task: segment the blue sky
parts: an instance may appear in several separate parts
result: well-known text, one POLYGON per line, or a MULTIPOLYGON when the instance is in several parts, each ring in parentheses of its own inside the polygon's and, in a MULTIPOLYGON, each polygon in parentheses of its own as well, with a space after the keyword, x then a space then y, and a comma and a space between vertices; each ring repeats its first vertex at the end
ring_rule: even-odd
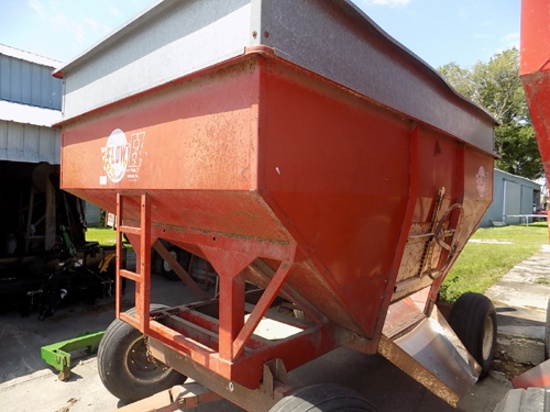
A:
MULTIPOLYGON (((513 46, 519 47, 520 0, 352 0, 383 29, 432 66, 437 67, 450 62, 455 62, 465 67, 470 67, 478 61, 488 61, 491 56, 513 46)), ((69 61, 150 6, 158 0, 0 0, 0 43, 64 62, 69 61)))

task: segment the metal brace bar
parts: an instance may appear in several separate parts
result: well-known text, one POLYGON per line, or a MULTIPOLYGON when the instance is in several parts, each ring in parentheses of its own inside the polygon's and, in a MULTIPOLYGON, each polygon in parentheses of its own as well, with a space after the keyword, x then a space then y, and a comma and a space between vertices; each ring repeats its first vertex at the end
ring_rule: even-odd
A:
POLYGON ((281 288, 292 266, 291 262, 282 262, 273 277, 273 278, 265 290, 253 311, 236 338, 233 343, 233 348, 232 352, 234 360, 240 354, 243 349, 246 342, 250 337, 260 322, 262 318, 277 295, 281 288))
POLYGON ((193 293, 197 299, 202 300, 207 300, 208 298, 207 294, 201 290, 197 284, 184 269, 183 269, 179 263, 158 239, 153 245, 153 247, 166 262, 170 265, 173 270, 178 276, 193 293))

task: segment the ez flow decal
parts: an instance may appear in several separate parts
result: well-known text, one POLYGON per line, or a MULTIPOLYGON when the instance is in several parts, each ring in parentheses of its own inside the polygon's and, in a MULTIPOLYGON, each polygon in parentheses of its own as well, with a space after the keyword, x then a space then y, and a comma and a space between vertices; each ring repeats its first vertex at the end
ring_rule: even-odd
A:
POLYGON ((114 183, 118 183, 125 177, 130 181, 137 181, 139 178, 139 171, 142 161, 142 148, 146 133, 142 132, 132 133, 129 140, 121 129, 114 129, 111 133, 107 141, 106 145, 101 148, 103 171, 107 174, 99 176, 100 185, 107 185, 107 179, 114 183))

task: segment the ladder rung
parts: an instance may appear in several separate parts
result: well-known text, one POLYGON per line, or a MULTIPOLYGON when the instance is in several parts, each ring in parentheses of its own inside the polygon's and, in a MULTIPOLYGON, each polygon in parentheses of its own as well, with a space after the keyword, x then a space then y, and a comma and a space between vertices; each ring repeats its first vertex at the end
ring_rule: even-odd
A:
POLYGON ((141 275, 135 272, 124 269, 121 269, 119 272, 120 276, 121 276, 134 281, 137 282, 142 282, 142 278, 141 275))
POLYGON ((119 229, 120 232, 138 235, 142 234, 141 233, 141 228, 139 227, 129 226, 121 225, 120 224, 119 229))
MULTIPOLYGON (((129 202, 126 208, 130 212, 131 207, 135 207, 136 194, 130 194, 123 196, 123 193, 117 193, 117 216, 119 224, 117 228, 117 239, 120 239, 123 234, 130 234, 138 237, 139 250, 138 254, 141 264, 141 271, 134 271, 123 269, 121 259, 117 259, 117 281, 116 314, 118 318, 128 323, 145 334, 149 331, 150 317, 149 319, 150 289, 147 283, 150 281, 151 237, 150 233, 151 221, 151 217, 150 202, 146 193, 139 194, 140 204, 137 211, 140 215, 137 223, 132 221, 133 225, 124 225, 123 212, 125 208, 126 198, 134 198, 133 203, 129 202), (121 287, 123 278, 131 280, 136 283, 134 294, 136 305, 136 311, 134 316, 121 312, 122 300, 122 292, 121 287)), ((122 254, 122 241, 117 244, 117 254, 122 254)))

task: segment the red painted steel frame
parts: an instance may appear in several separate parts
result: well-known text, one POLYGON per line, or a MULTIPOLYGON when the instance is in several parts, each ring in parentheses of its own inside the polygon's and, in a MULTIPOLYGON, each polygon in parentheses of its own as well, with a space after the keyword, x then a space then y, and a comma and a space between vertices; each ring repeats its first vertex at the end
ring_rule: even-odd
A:
POLYGON ((151 257, 150 252, 152 246, 150 231, 151 224, 150 211, 150 204, 146 194, 139 195, 140 201, 141 216, 138 227, 124 225, 124 197, 121 193, 117 193, 117 214, 118 218, 117 231, 117 268, 116 291, 116 303, 115 312, 117 317, 132 325, 144 333, 148 333, 150 330, 149 325, 150 319, 150 274, 151 268, 150 261, 151 257), (121 256, 122 234, 124 233, 140 237, 138 259, 135 265, 140 269, 137 273, 122 268, 121 261, 118 257, 121 256), (121 311, 122 290, 122 278, 126 278, 135 282, 135 315, 130 315, 121 311))
MULTIPOLYGON (((249 388, 257 388, 262 377, 262 364, 280 358, 288 371, 338 347, 341 327, 360 337, 362 350, 373 354, 377 350, 385 316, 399 282, 414 282, 407 295, 433 282, 422 275, 423 245, 408 244, 416 227, 429 227, 432 217, 439 219, 450 206, 458 202, 468 217, 458 237, 459 250, 475 228, 492 199, 492 172, 478 179, 480 170, 492 171, 493 157, 417 120, 405 116, 279 58, 264 47, 162 87, 71 120, 63 125, 62 187, 108 210, 117 210, 119 221, 118 245, 125 231, 138 252, 138 274, 118 268, 117 311, 122 319, 218 375, 249 388), (149 319, 150 248, 160 237, 207 259, 221 277, 218 319, 201 313, 198 306, 188 305, 149 319), (278 294, 288 298, 315 320, 296 335, 275 341, 262 340, 252 334, 278 294), (136 282, 136 316, 120 313, 120 275, 136 282), (245 281, 264 286, 265 290, 245 323, 245 281), (448 190, 437 206, 441 188, 448 190)), ((440 284, 438 279, 430 292, 433 301, 440 284)), ((450 227, 459 224, 451 218, 450 227)))

